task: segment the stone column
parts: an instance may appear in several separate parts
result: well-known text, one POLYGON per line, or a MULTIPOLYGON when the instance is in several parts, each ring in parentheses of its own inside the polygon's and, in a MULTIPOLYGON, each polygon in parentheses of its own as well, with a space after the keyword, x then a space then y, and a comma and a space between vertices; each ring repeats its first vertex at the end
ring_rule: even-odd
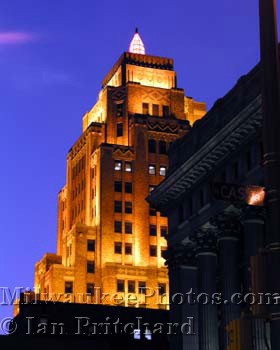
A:
POLYGON ((229 345, 229 336, 227 332, 227 328, 231 321, 240 319, 241 311, 240 305, 231 302, 231 299, 234 294, 241 292, 241 280, 240 276, 241 272, 240 265, 241 256, 240 245, 240 224, 239 211, 233 209, 228 212, 225 212, 215 217, 214 221, 219 231, 218 245, 219 249, 219 260, 221 289, 223 302, 221 305, 222 314, 221 329, 221 346, 223 350, 227 350, 229 345))
POLYGON ((193 293, 197 294, 197 268, 194 253, 193 243, 173 250, 169 249, 169 255, 167 261, 169 272, 170 296, 170 322, 174 324, 178 323, 177 334, 170 334, 170 349, 173 350, 199 350, 198 325, 198 305, 192 302, 191 296, 188 296, 190 291, 193 293), (182 327, 185 322, 186 325, 182 327))
POLYGON ((217 253, 217 241, 216 232, 211 229, 203 229, 196 234, 195 240, 197 244, 197 250, 196 254, 198 262, 199 282, 199 339, 200 343, 199 350, 219 350, 218 327, 218 319, 217 304, 209 302, 205 303, 207 298, 212 299, 213 294, 216 293, 217 253))
POLYGON ((251 292, 251 278, 250 274, 251 266, 251 262, 250 264, 251 257, 257 256, 259 250, 265 246, 264 238, 265 232, 265 225, 264 227, 265 219, 265 212, 263 207, 248 206, 243 209, 242 213, 243 233, 243 263, 242 261, 243 269, 244 294, 251 292))

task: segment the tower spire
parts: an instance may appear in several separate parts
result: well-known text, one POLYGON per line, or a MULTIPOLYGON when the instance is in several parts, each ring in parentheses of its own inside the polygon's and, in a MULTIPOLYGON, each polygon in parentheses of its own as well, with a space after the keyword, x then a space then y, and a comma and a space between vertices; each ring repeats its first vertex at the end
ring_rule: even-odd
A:
POLYGON ((129 52, 132 53, 141 54, 145 55, 145 47, 143 42, 138 32, 138 28, 136 27, 134 35, 129 46, 129 52))

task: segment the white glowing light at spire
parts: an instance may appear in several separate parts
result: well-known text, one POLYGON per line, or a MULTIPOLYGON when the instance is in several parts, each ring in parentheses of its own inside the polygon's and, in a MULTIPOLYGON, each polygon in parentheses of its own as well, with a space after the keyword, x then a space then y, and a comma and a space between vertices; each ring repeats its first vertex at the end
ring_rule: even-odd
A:
POLYGON ((136 27, 135 33, 129 47, 129 52, 132 53, 140 54, 145 55, 145 48, 142 40, 138 32, 138 30, 136 27))

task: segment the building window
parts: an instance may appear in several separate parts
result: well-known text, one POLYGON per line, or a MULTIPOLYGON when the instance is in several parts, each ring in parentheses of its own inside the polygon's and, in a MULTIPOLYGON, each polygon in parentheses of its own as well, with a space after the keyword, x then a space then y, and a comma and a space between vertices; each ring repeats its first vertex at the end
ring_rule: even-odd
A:
POLYGON ((117 160, 115 161, 115 165, 114 169, 117 171, 121 171, 122 166, 122 162, 117 160))
POLYGON ((122 254, 122 243, 120 242, 115 242, 114 247, 114 253, 117 254, 122 254))
POLYGON ((142 281, 139 281, 138 284, 138 293, 141 294, 146 294, 146 282, 142 281))
POLYGON ((238 179, 239 175, 239 164, 237 160, 233 165, 233 171, 234 179, 238 179))
POLYGON ((151 153, 156 153, 156 141, 151 139, 149 140, 148 141, 148 152, 151 153))
POLYGON ((114 212, 117 213, 121 213, 122 211, 122 202, 120 201, 114 201, 114 212))
POLYGON ((95 250, 95 240, 87 240, 87 251, 94 252, 95 250))
POLYGON ((125 162, 125 172, 132 172, 132 163, 130 162, 125 162))
POLYGON ((152 107, 152 112, 153 116, 159 116, 159 105, 157 104, 153 104, 152 107))
POLYGON ((150 248, 150 256, 153 257, 157 257, 157 246, 151 245, 150 248))
POLYGON ((155 188, 157 186, 151 185, 149 185, 149 192, 152 192, 155 188))
POLYGON ((161 154, 165 154, 163 155, 167 154, 167 145, 165 141, 159 141, 159 153, 161 154))
POLYGON ((114 224, 114 232, 117 233, 122 233, 122 222, 120 221, 115 221, 114 224))
POLYGON ((150 236, 156 236, 157 234, 157 229, 156 225, 150 225, 149 232, 150 236))
POLYGON ((147 103, 142 103, 142 113, 145 115, 149 114, 149 104, 147 103))
POLYGON ((132 193, 132 183, 128 182, 125 182, 125 193, 132 193))
POLYGON ((120 181, 115 181, 114 184, 114 191, 117 192, 122 192, 122 182, 120 181))
POLYGON ((169 116, 170 113, 169 106, 164 105, 163 108, 163 116, 169 116))
POLYGON ((122 117, 124 114, 124 104, 122 103, 118 103, 116 106, 116 113, 117 117, 122 117))
POLYGON ((72 294, 73 292, 73 282, 71 281, 65 281, 65 293, 68 294, 72 294))
POLYGON ((150 175, 155 175, 156 173, 156 167, 157 166, 153 165, 150 164, 148 168, 148 171, 150 175))
POLYGON ((125 233, 128 234, 132 234, 132 223, 130 222, 125 222, 125 233))
POLYGON ((158 285, 159 295, 163 295, 166 294, 166 284, 164 283, 159 283, 158 285))
POLYGON ((128 293, 135 293, 135 281, 129 280, 128 281, 128 293))
POLYGON ((165 237, 164 238, 166 237, 168 232, 168 228, 165 226, 161 226, 160 229, 160 233, 161 237, 165 237))
POLYGON ((150 207, 149 211, 149 215, 152 216, 156 216, 156 209, 150 207))
POLYGON ((95 271, 95 265, 94 261, 87 261, 87 273, 94 273, 95 271))
POLYGON ((92 283, 87 283, 86 288, 86 293, 92 296, 93 294, 94 296, 94 284, 92 283))
POLYGON ((167 170, 165 166, 160 166, 160 171, 159 169, 160 175, 161 176, 166 176, 166 170, 167 170))
POLYGON ((132 255, 132 244, 130 243, 125 243, 125 255, 132 255))
POLYGON ((117 123, 117 137, 119 137, 123 136, 123 123, 117 123))
POLYGON ((117 280, 117 292, 124 292, 125 288, 124 287, 124 280, 117 280))
POLYGON ((132 202, 125 202, 125 213, 130 214, 132 213, 132 202))
POLYGON ((165 259, 165 254, 167 250, 167 248, 165 247, 161 247, 161 257, 165 259))

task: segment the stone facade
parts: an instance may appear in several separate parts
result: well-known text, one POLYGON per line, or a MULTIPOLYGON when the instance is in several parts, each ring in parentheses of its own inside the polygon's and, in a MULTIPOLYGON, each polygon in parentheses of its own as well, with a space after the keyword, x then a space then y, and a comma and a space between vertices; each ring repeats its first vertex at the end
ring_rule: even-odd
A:
POLYGON ((167 218, 149 207, 145 199, 151 190, 164 179, 168 165, 167 151, 170 144, 190 131, 190 125, 205 114, 205 104, 196 102, 184 95, 184 91, 176 87, 176 76, 171 59, 125 52, 104 79, 97 103, 83 116, 83 133, 70 150, 67 156, 66 184, 58 195, 57 253, 45 255, 35 266, 35 288, 38 293, 61 300, 67 297, 77 302, 90 302, 159 308, 166 308, 168 299, 168 276, 163 253, 166 248, 167 218))
POLYGON ((153 192, 148 198, 149 203, 168 216, 169 227, 167 261, 170 279, 171 318, 178 322, 194 317, 197 333, 191 336, 182 334, 171 338, 172 349, 212 350, 257 350, 270 349, 270 338, 271 316, 264 300, 258 300, 261 293, 269 292, 266 287, 267 266, 266 261, 265 209, 261 206, 254 206, 252 201, 245 201, 228 200, 225 192, 223 200, 216 198, 214 191, 215 184, 231 184, 235 186, 256 186, 260 189, 264 183, 262 163, 263 158, 262 135, 261 80, 259 64, 245 76, 241 77, 232 90, 223 98, 218 100, 204 118, 196 122, 190 132, 172 145, 169 154, 169 170, 166 178, 153 192), (200 300, 195 303, 186 302, 179 306, 172 298, 172 291, 185 294, 191 289, 195 292, 195 299, 200 293, 204 293, 212 299, 216 292, 221 298, 213 302, 204 303, 200 300), (173 286, 177 274, 184 276, 182 282, 173 286), (250 293, 256 297, 256 303, 251 305, 250 293), (239 299, 231 299, 235 294, 239 299))

